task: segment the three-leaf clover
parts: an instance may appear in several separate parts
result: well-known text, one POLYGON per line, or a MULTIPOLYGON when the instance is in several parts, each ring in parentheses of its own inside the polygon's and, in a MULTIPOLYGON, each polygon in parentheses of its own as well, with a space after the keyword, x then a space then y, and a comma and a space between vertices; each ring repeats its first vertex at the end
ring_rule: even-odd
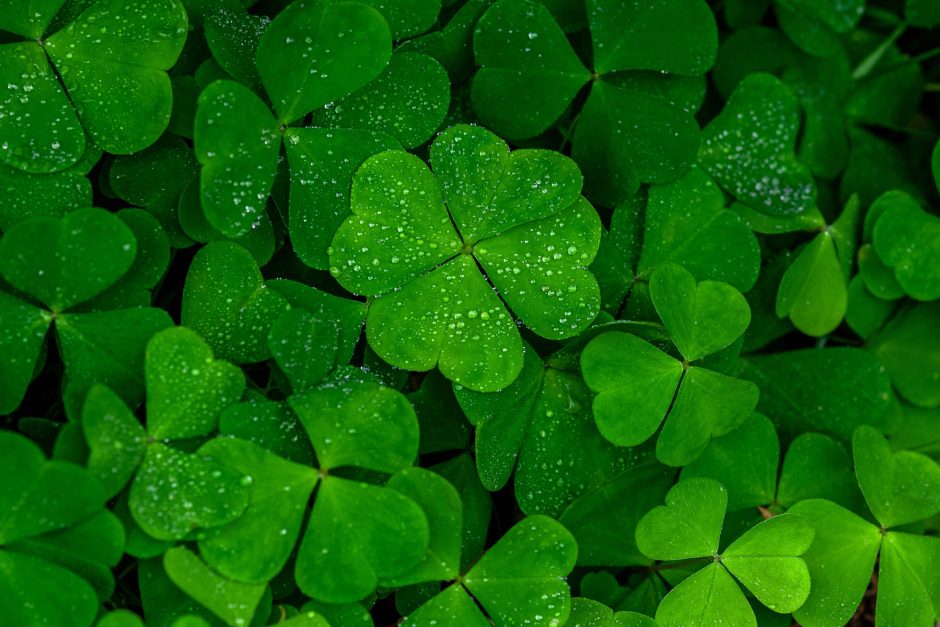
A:
POLYGON ((801 556, 813 542, 813 528, 804 517, 788 513, 770 518, 750 529, 719 553, 719 540, 725 515, 727 492, 721 484, 711 479, 697 478, 679 481, 667 494, 665 504, 649 511, 637 525, 636 539, 639 549, 650 558, 666 561, 698 560, 711 562, 674 587, 659 604, 655 618, 661 626, 689 627, 720 623, 757 626, 754 613, 735 579, 745 586, 760 602, 776 612, 786 614, 801 607, 810 593, 810 573, 801 556))
POLYGON ((217 427, 219 411, 240 399, 245 387, 244 375, 235 365, 214 358, 207 344, 192 331, 183 327, 175 327, 156 333, 147 345, 145 369, 147 387, 146 430, 118 396, 104 386, 93 387, 86 398, 82 414, 82 426, 89 449, 88 469, 105 483, 109 495, 117 494, 132 477, 129 493, 129 507, 135 523, 151 537, 160 540, 184 539, 197 530, 225 524, 241 515, 248 503, 247 482, 244 475, 231 470, 202 454, 193 454, 177 448, 178 442, 210 434, 217 427))
POLYGON ((46 459, 36 444, 19 434, 3 431, 0 435, 0 467, 6 480, 0 494, 0 608, 5 620, 13 624, 45 623, 90 625, 98 612, 99 593, 87 579, 94 578, 109 583, 110 589, 100 591, 101 599, 109 598, 115 584, 109 569, 121 558, 124 541, 123 529, 115 517, 104 509, 106 495, 98 481, 82 468, 70 462, 46 459))
POLYGON ((354 175, 351 202, 352 215, 339 227, 330 250, 331 273, 350 292, 374 297, 369 308, 366 333, 371 347, 386 361, 401 368, 426 371, 437 365, 443 374, 455 382, 480 392, 505 388, 518 376, 523 364, 522 343, 514 316, 533 332, 553 340, 577 335, 591 323, 599 311, 599 291, 596 280, 586 268, 597 252, 601 226, 595 210, 580 195, 581 177, 573 161, 557 153, 532 148, 510 152, 505 142, 483 128, 458 125, 441 134, 430 147, 431 170, 417 157, 401 152, 385 152, 368 159, 354 175))
POLYGON ((0 109, 0 161, 28 172, 43 173, 64 170, 74 165, 86 151, 86 132, 98 147, 109 152, 122 154, 136 152, 153 143, 170 123, 172 92, 167 70, 174 65, 187 37, 187 15, 179 0, 98 1, 82 3, 87 8, 67 24, 51 26, 64 0, 30 3, 7 0, 0 4, 0 29, 25 40, 0 45, 0 109))
POLYGON ((613 443, 623 446, 635 446, 649 439, 666 419, 656 445, 656 457, 666 464, 678 466, 691 462, 704 450, 712 436, 727 433, 747 419, 757 404, 759 391, 753 384, 690 363, 728 347, 743 334, 751 318, 747 303, 738 291, 726 284, 714 281, 696 282, 691 273, 676 264, 665 264, 650 277, 650 297, 683 361, 668 355, 643 339, 628 333, 606 333, 592 340, 581 354, 581 366, 585 382, 597 395, 593 402, 593 413, 601 434, 613 443))
POLYGON ((852 444, 857 479, 869 508, 878 526, 828 500, 812 499, 795 504, 790 510, 802 515, 814 525, 817 539, 805 556, 812 577, 813 587, 806 604, 795 613, 795 618, 802 624, 821 627, 843 625, 849 620, 869 584, 876 559, 880 553, 876 614, 876 623, 887 625, 929 625, 938 618, 933 564, 940 558, 940 539, 897 529, 937 514, 940 508, 940 466, 924 455, 907 451, 892 452, 890 445, 876 429, 862 425, 854 433, 852 444))
POLYGON ((585 86, 590 85, 588 98, 567 131, 572 140, 572 155, 584 171, 586 192, 591 199, 605 206, 614 206, 636 191, 641 182, 662 183, 678 177, 693 163, 699 143, 699 129, 692 115, 700 104, 703 91, 700 77, 713 65, 717 48, 717 29, 710 7, 699 0, 671 0, 646 6, 603 0, 590 0, 586 6, 593 50, 592 71, 587 69, 547 8, 539 2, 504 0, 494 3, 479 21, 474 37, 474 52, 480 69, 473 79, 471 95, 474 109, 480 119, 506 137, 517 139, 531 138, 551 128, 585 86))
POLYGON ((48 328, 55 323, 59 351, 69 376, 65 394, 67 413, 77 415, 86 392, 95 383, 103 383, 119 391, 127 403, 135 406, 143 399, 144 385, 142 373, 144 347, 154 332, 173 325, 169 315, 163 310, 147 307, 150 295, 146 292, 162 275, 161 262, 145 255, 138 245, 148 228, 160 229, 150 217, 141 217, 142 211, 113 214, 100 209, 79 209, 60 218, 36 217, 11 227, 0 241, 0 274, 13 289, 0 293, 3 327, 0 339, 0 412, 7 413, 18 407, 41 359, 48 328), (135 291, 144 298, 127 302, 127 294, 135 291), (129 290, 112 290, 120 285, 129 290))

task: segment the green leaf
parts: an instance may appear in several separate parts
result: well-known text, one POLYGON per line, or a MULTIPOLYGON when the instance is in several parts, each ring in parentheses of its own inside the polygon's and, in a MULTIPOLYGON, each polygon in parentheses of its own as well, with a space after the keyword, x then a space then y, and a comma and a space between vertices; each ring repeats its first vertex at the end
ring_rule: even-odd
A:
POLYGON ((577 544, 569 532, 557 522, 545 516, 530 516, 517 523, 491 548, 463 578, 463 583, 497 624, 516 624, 524 622, 551 624, 564 624, 570 611, 570 591, 564 579, 574 567, 577 556, 577 544))
POLYGON ((594 82, 572 136, 572 156, 585 173, 585 193, 593 201, 604 206, 615 206, 636 192, 641 182, 659 184, 666 183, 684 174, 693 164, 700 145, 699 128, 691 112, 669 98, 648 93, 644 90, 623 88, 609 76, 594 82))
POLYGON ((257 65, 261 78, 282 123, 287 124, 300 119, 313 110, 341 98, 368 83, 383 70, 391 54, 391 36, 388 25, 376 10, 356 2, 327 3, 321 0, 295 2, 279 13, 266 30, 258 46, 257 65))
POLYGON ((940 556, 940 541, 936 537, 894 533, 885 534, 878 574, 878 600, 875 618, 880 625, 925 625, 935 622, 940 612, 938 608, 940 585, 934 564, 940 556))
POLYGON ((128 482, 143 459, 147 444, 147 432, 121 398, 104 385, 95 385, 89 391, 82 409, 81 426, 89 448, 89 456, 86 466, 91 474, 98 478, 109 497, 115 497, 128 482))
POLYGON ((419 468, 409 468, 398 472, 386 484, 388 488, 402 493, 420 506, 426 515, 429 526, 429 546, 423 560, 409 571, 382 582, 383 586, 398 587, 426 581, 452 580, 458 576, 461 564, 462 518, 463 507, 459 493, 446 479, 430 471, 419 468))
POLYGON ((444 120, 450 101, 450 84, 446 70, 434 59, 424 54, 412 52, 400 52, 393 55, 382 73, 363 87, 314 113, 313 120, 319 127, 360 129, 389 134, 406 148, 415 148, 428 140, 444 120))
POLYGON ((781 469, 776 501, 785 508, 803 500, 813 498, 824 498, 855 511, 862 511, 861 496, 848 453, 843 445, 829 437, 815 433, 804 433, 791 442, 781 469))
POLYGON ((294 390, 301 391, 315 385, 336 365, 338 346, 338 330, 332 322, 319 319, 304 309, 291 309, 282 313, 271 328, 268 338, 268 346, 275 361, 287 377, 294 390))
POLYGON ((195 154, 201 166, 200 181, 200 197, 205 216, 210 225, 230 237, 238 237, 257 226, 265 210, 266 203, 275 179, 280 142, 278 125, 263 102, 249 89, 235 81, 214 81, 199 95, 194 130, 195 154))
POLYGON ((803 248, 783 276, 777 296, 776 311, 778 317, 788 316, 795 326, 808 335, 821 336, 830 333, 840 324, 846 312, 847 302, 847 284, 839 262, 833 237, 829 232, 822 232, 803 248))
POLYGON ((759 390, 754 384, 702 368, 692 367, 686 370, 667 420, 657 442, 656 455, 659 460, 670 466, 685 466, 694 460, 706 449, 711 437, 725 434, 741 424, 751 416, 758 402, 759 390))
POLYGON ((713 280, 725 282, 743 292, 754 286, 760 269, 760 251, 757 240, 743 219, 731 211, 724 208, 724 197, 717 185, 697 167, 684 176, 671 184, 650 187, 646 207, 642 253, 637 264, 638 274, 650 274, 658 265, 668 262, 680 263, 698 280, 713 280))
POLYGON ((717 51, 717 30, 714 18, 708 5, 700 0, 670 0, 649 6, 627 5, 611 0, 591 0, 588 4, 588 15, 593 44, 595 72, 602 73, 620 70, 654 70, 682 75, 703 75, 713 64, 717 51))
POLYGON ((78 416, 88 390, 96 383, 107 385, 131 407, 139 405, 145 396, 144 367, 145 348, 150 338, 159 331, 172 326, 172 320, 166 311, 154 308, 143 307, 84 314, 57 315, 56 326, 59 350, 66 365, 67 381, 64 398, 68 415, 78 416))
POLYGON ((350 214, 350 190, 354 174, 366 159, 380 152, 400 148, 399 144, 387 134, 351 129, 290 128, 285 131, 285 145, 291 172, 289 232, 294 250, 303 262, 312 267, 325 270, 329 268, 328 248, 338 227, 350 214))
POLYGON ((172 88, 166 71, 175 64, 186 39, 188 24, 186 12, 179 0, 147 0, 134 2, 124 0, 117 2, 97 2, 91 5, 70 24, 45 40, 44 48, 53 62, 84 127, 99 148, 115 154, 129 154, 147 147, 161 135, 169 123, 172 105, 172 88))
POLYGON ((874 227, 873 236, 874 247, 881 259, 893 269, 898 282, 907 294, 918 300, 929 301, 940 298, 940 271, 937 266, 940 255, 940 218, 922 210, 914 200, 904 195, 880 214, 874 227))
POLYGON ((867 424, 877 427, 883 425, 890 395, 890 382, 882 366, 871 352, 853 348, 827 348, 823 349, 809 349, 746 357, 742 376, 759 385, 761 392, 758 410, 773 419, 783 441, 790 440, 805 431, 816 431, 834 436, 844 441, 850 440, 855 427, 861 424, 867 424), (832 385, 832 373, 839 373, 840 385, 832 385))
POLYGON ((585 494, 571 503, 558 520, 575 536, 579 546, 578 566, 619 566, 646 565, 650 561, 637 548, 634 532, 638 522, 644 514, 663 501, 674 479, 674 472, 657 464, 642 464, 623 473, 598 489, 585 494))
POLYGON ((683 374, 682 364, 634 335, 623 333, 605 333, 592 340, 582 351, 581 366, 585 382, 597 395, 593 402, 593 412, 599 431, 610 441, 621 446, 635 446, 645 441, 655 433, 670 407, 683 374))
POLYGON ((727 503, 727 490, 715 480, 704 478, 694 478, 680 481, 666 494, 665 504, 651 509, 639 522, 636 529, 636 539, 639 550, 648 557, 659 560, 676 560, 699 557, 708 557, 716 555, 727 503))
MULTIPOLYGON (((0 44, 0 85, 6 85, 5 90, 0 90, 0 112, 4 112, 4 124, 0 132, 0 161, 14 168, 35 174, 61 171, 77 162, 85 150, 85 135, 68 98, 63 92, 41 46, 30 42, 0 44)), ((25 11, 29 5, 4 1, 3 11, 6 16, 11 11, 25 11)))
POLYGON ((855 430, 852 440, 852 447, 856 475, 865 499, 876 519, 885 527, 895 527, 927 519, 940 511, 940 465, 925 455, 908 451, 892 452, 890 445, 878 431, 868 426, 860 426, 855 430))
POLYGON ((733 574, 765 605, 775 612, 787 614, 796 610, 804 603, 810 592, 810 575, 804 561, 798 557, 808 550, 813 540, 814 533, 813 528, 806 519, 794 514, 783 514, 769 519, 757 525, 733 542, 722 554, 721 563, 733 574))
POLYGON ((38 300, 54 311, 59 312, 92 298, 114 283, 128 271, 136 255, 137 245, 133 232, 117 217, 101 209, 82 209, 68 214, 60 219, 49 217, 38 217, 19 224, 7 231, 0 243, 0 272, 13 286, 38 300))
POLYGON ((11 478, 0 488, 0 544, 6 545, 15 541, 33 537, 64 528, 99 513, 107 497, 98 481, 89 473, 72 463, 55 460, 46 460, 39 448, 25 437, 10 431, 1 431, 0 444, 4 454, 0 459, 4 476, 11 478))
POLYGON ((237 519, 223 526, 206 530, 198 542, 200 554, 210 566, 223 575, 238 581, 263 584, 274 577, 285 565, 297 540, 309 497, 318 479, 316 469, 289 462, 255 444, 231 438, 216 438, 199 448, 199 453, 249 478, 249 503, 244 513, 237 519), (265 538, 263 543, 258 543, 258 538, 265 538))
POLYGON ((402 623, 403 627, 428 627, 447 624, 451 622, 466 627, 486 627, 491 624, 482 613, 474 601, 460 584, 453 584, 405 618, 402 623))
POLYGON ((58 217, 76 209, 92 206, 92 190, 90 180, 74 168, 49 174, 34 174, 0 164, 0 226, 5 232, 16 224, 32 217, 44 215, 58 217))
MULTIPOLYGON (((693 462, 683 468, 681 478, 704 477, 715 479, 728 489, 728 512, 766 505, 774 501, 776 490, 776 477, 780 454, 780 444, 772 422, 764 415, 755 413, 740 426, 727 434, 712 439, 704 452, 693 462)), ((806 479, 808 484, 820 478, 814 476, 806 479)))
POLYGON ((182 539, 195 530, 223 525, 239 517, 248 505, 248 492, 243 475, 220 464, 203 455, 185 453, 160 443, 149 443, 142 465, 130 487, 129 506, 134 519, 146 533, 157 539, 165 540, 182 539))
POLYGON ((150 213, 142 209, 129 208, 119 211, 116 215, 133 231, 137 246, 137 252, 133 264, 117 285, 139 286, 145 289, 153 289, 163 277, 170 263, 170 243, 167 235, 155 217, 150 213))
POLYGON ((694 276, 684 268, 675 264, 666 264, 659 267, 650 280, 650 295, 657 312, 669 331, 671 339, 687 361, 695 361, 727 347, 744 333, 750 321, 750 310, 744 297, 735 289, 727 284, 714 281, 696 282, 694 276))
POLYGON ((345 220, 336 233, 330 254, 331 272, 345 288, 355 293, 372 295, 387 292, 427 272, 459 251, 461 241, 452 226, 442 199, 439 184, 425 164, 415 156, 402 152, 389 151, 369 158, 357 171, 353 180, 351 207, 353 215, 345 220), (368 255, 360 253, 364 246, 368 255))
POLYGON ((302 308, 310 312, 318 319, 331 322, 338 328, 338 351, 336 357, 336 365, 345 364, 351 361, 360 338, 366 311, 364 302, 340 297, 287 279, 276 279, 266 282, 267 286, 280 294, 287 300, 291 307, 302 308))
POLYGON ((214 59, 234 78, 246 85, 255 87, 260 85, 260 76, 254 62, 258 45, 263 34, 271 20, 266 16, 250 14, 235 2, 223 2, 204 18, 203 25, 206 41, 214 59))
POLYGON ((546 8, 538 2, 502 0, 493 4, 479 20, 473 41, 476 62, 481 68, 474 76, 471 87, 471 98, 474 110, 485 124, 507 138, 518 139, 536 136, 551 127, 566 110, 581 88, 590 80, 591 76, 572 48, 564 33, 546 8), (509 94, 515 99, 515 106, 505 106, 509 94))
POLYGON ((815 531, 814 541, 803 558, 807 565, 812 582, 810 594, 805 603, 794 613, 794 617, 802 624, 824 627, 838 627, 846 624, 853 615, 870 581, 876 557, 881 545, 882 535, 877 527, 832 502, 821 499, 809 499, 796 504, 788 512, 802 516, 811 521, 815 531))
POLYGON ((222 412, 219 418, 219 430, 221 434, 245 440, 261 446, 286 459, 305 466, 313 466, 313 450, 300 422, 284 400, 277 402, 264 399, 254 399, 250 401, 231 405, 222 412))
POLYGON ((3 0, 0 4, 3 16, 0 25, 2 29, 29 39, 40 39, 57 13, 66 0, 34 0, 28 3, 22 3, 15 0, 3 0))
POLYGON ((896 300, 904 296, 905 292, 898 282, 893 270, 886 265, 877 254, 873 245, 869 243, 862 245, 859 249, 857 258, 860 276, 868 290, 876 297, 887 300, 896 300))
POLYGON ((0 317, 3 321, 2 330, 0 334, 0 413, 9 414, 19 406, 34 375, 36 364, 39 359, 52 318, 48 312, 28 304, 0 291, 0 317))
POLYGON ((799 129, 799 106, 795 97, 785 85, 770 75, 755 72, 741 81, 729 98, 724 109, 706 128, 698 162, 720 185, 742 202, 761 212, 775 216, 796 215, 810 210, 815 201, 815 186, 807 168, 798 162, 793 150, 799 129))
POLYGON ((0 608, 6 622, 25 625, 29 623, 91 625, 98 611, 98 601, 91 586, 76 574, 59 566, 37 558, 0 549, 0 608))
POLYGON ((425 514, 415 502, 395 490, 333 477, 325 477, 320 486, 309 524, 298 550, 295 573, 298 586, 306 595, 327 603, 350 603, 373 593, 380 580, 394 578, 407 572, 423 559, 429 545, 429 524, 425 514))
MULTIPOLYGON (((494 134, 480 127, 457 125, 442 133, 431 146, 430 163, 443 191, 443 198, 464 243, 474 244, 508 231, 513 227, 547 218, 571 207, 579 198, 581 177, 576 164, 560 153, 539 149, 523 149, 510 152, 507 143, 494 134)), ((593 251, 580 250, 586 260, 593 258, 593 251)))
POLYGON ((600 294, 596 279, 587 268, 599 247, 601 226, 596 212, 586 200, 580 199, 567 209, 553 216, 515 227, 495 237, 483 241, 475 246, 474 256, 509 307, 531 331, 550 339, 564 339, 579 334, 594 320, 600 308, 600 294), (540 249, 531 244, 540 240, 540 249))
POLYGON ((215 430, 219 413, 227 406, 239 400, 245 387, 245 379, 240 369, 229 363, 214 359, 210 348, 196 333, 183 327, 176 327, 156 333, 148 344, 146 352, 147 423, 150 436, 157 439, 183 439, 205 435, 215 430))
POLYGON ((663 627, 703 627, 722 623, 743 627, 757 627, 756 618, 746 598, 727 570, 718 563, 713 563, 700 570, 671 590, 662 601, 656 611, 655 621, 663 627))
POLYGON ((397 391, 372 382, 345 382, 337 381, 290 397, 289 402, 303 424, 313 445, 321 469, 325 471, 348 466, 356 466, 380 472, 392 473, 410 466, 417 456, 419 437, 418 421, 413 408, 404 395, 397 391))
POLYGON ((903 397, 916 406, 928 408, 940 406, 940 390, 936 384, 937 374, 940 369, 940 335, 934 333, 937 317, 940 313, 940 304, 935 302, 915 305, 903 309, 881 330, 870 340, 868 346, 886 370, 894 386, 903 397))
POLYGON ((217 357, 239 364, 261 361, 267 358, 270 352, 266 341, 270 329, 279 314, 289 307, 283 297, 266 286, 254 260, 245 249, 231 242, 214 242, 203 247, 194 258, 184 285, 181 321, 183 325, 196 331, 205 339, 217 357))
POLYGON ((167 551, 163 558, 164 567, 171 581, 189 596, 197 601, 229 625, 247 625, 251 620, 255 610, 265 590, 265 584, 250 584, 234 581, 221 576, 205 564, 195 553, 184 547, 178 546, 167 551))

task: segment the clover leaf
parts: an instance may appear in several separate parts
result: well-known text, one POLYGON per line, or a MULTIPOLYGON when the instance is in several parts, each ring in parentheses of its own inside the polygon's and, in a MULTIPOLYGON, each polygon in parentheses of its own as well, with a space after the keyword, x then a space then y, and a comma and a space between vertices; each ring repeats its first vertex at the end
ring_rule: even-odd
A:
POLYGON ((896 196, 894 203, 880 212, 873 230, 874 249, 887 266, 893 269, 898 283, 906 293, 918 300, 927 301, 940 299, 940 276, 937 272, 937 261, 940 257, 940 218, 925 212, 910 197, 896 196))
POLYGON ((851 471, 849 457, 843 445, 828 436, 811 432, 803 433, 790 443, 778 473, 780 458, 780 444, 773 423, 762 414, 756 413, 735 430, 713 439, 701 456, 682 470, 682 478, 707 477, 721 482, 728 489, 728 512, 746 509, 766 507, 768 511, 778 513, 800 501, 812 498, 826 498, 854 511, 861 510, 861 495, 851 471))
POLYGON ((799 350, 762 355, 752 355, 745 358, 742 376, 756 383, 762 389, 758 409, 764 414, 772 417, 784 441, 788 441, 805 431, 814 431, 830 435, 845 442, 849 441, 855 428, 864 423, 878 428, 884 425, 890 398, 890 379, 877 358, 867 351, 848 347, 799 350), (834 387, 826 383, 835 371, 847 386, 834 387))
POLYGON ((564 624, 570 611, 570 591, 564 579, 574 566, 578 546, 565 528, 548 517, 537 515, 525 518, 513 527, 465 574, 406 618, 403 624, 409 627, 423 627, 450 621, 464 625, 489 625, 479 606, 498 624, 511 624, 521 621, 553 625, 564 624))
POLYGON ((417 157, 390 151, 370 158, 356 173, 352 193, 352 215, 341 225, 332 243, 331 272, 349 291, 374 297, 367 319, 367 336, 373 349, 388 362, 407 369, 426 370, 438 365, 446 377, 473 390, 492 391, 504 388, 516 378, 522 366, 522 343, 507 306, 535 333, 557 340, 577 334, 593 320, 600 306, 596 280, 584 267, 597 251, 600 226, 588 203, 579 197, 580 179, 575 164, 563 156, 540 150, 521 150, 510 153, 504 142, 484 129, 458 125, 439 136, 430 149, 433 172, 417 157))
POLYGON ((647 452, 619 448, 610 444, 601 436, 590 415, 590 393, 574 367, 551 357, 543 362, 530 346, 526 346, 523 368, 519 376, 510 386, 499 392, 481 393, 456 385, 454 392, 458 403, 476 429, 475 446, 477 468, 483 485, 492 492, 501 489, 512 476, 516 501, 525 513, 558 516, 569 503, 646 459, 647 452))
POLYGON ((902 397, 916 406, 930 408, 940 406, 940 395, 935 384, 938 370, 938 353, 937 336, 926 330, 933 328, 940 306, 937 302, 906 306, 870 339, 869 346, 890 378, 890 382, 902 397))
MULTIPOLYGON (((66 534, 82 523, 104 513, 105 494, 97 480, 83 469, 69 462, 46 459, 38 447, 22 435, 2 431, 0 441, 4 454, 0 460, 5 476, 11 478, 0 491, 0 502, 3 506, 0 525, 0 607, 8 620, 26 623, 36 620, 49 622, 90 624, 97 611, 98 601, 91 585, 77 573, 76 562, 83 551, 74 551, 80 555, 69 556, 66 551, 55 551, 57 535, 66 534)), ((88 536, 89 541, 103 543, 108 539, 93 531, 88 536)), ((115 564, 106 557, 104 567, 115 564)))
POLYGON ((816 530, 817 540, 805 556, 813 581, 813 588, 805 605, 794 614, 801 623, 824 626, 845 624, 866 588, 879 553, 876 621, 885 624, 927 624, 938 617, 928 568, 924 569, 926 562, 940 555, 940 542, 936 538, 913 534, 892 528, 934 515, 940 505, 934 497, 940 480, 940 467, 928 457, 909 451, 892 452, 883 437, 871 427, 861 426, 854 432, 853 453, 858 481, 869 507, 880 527, 827 500, 811 499, 796 504, 790 509, 810 520, 816 530))
POLYGON ((552 127, 586 85, 591 84, 588 98, 567 132, 572 138, 572 155, 585 173, 586 194, 601 204, 613 207, 635 191, 641 182, 664 183, 682 174, 692 164, 699 141, 698 127, 692 115, 700 103, 697 80, 713 63, 717 47, 717 34, 713 15, 705 3, 694 0, 675 0, 643 8, 602 0, 586 3, 593 48, 593 72, 586 68, 547 9, 537 2, 496 2, 480 19, 474 37, 474 52, 480 69, 473 79, 471 95, 475 111, 486 124, 513 140, 533 137, 552 127), (668 75, 652 78, 652 71, 668 75))
POLYGON ((144 346, 154 332, 171 325, 170 317, 162 310, 136 306, 109 311, 115 304, 94 305, 94 301, 131 271, 137 255, 138 242, 133 231, 120 217, 100 209, 80 209, 60 218, 36 217, 17 224, 6 232, 0 242, 0 275, 24 297, 0 293, 0 305, 5 319, 18 322, 4 329, 3 344, 8 348, 1 359, 5 382, 0 410, 11 411, 20 404, 40 356, 48 328, 55 323, 61 356, 70 374, 66 396, 68 413, 76 415, 87 391, 94 383, 105 383, 120 391, 127 402, 136 405, 143 397, 142 363, 144 346), (45 307, 34 306, 33 300, 41 302, 45 307), (79 310, 82 304, 91 311, 79 310))
POLYGON ((0 45, 0 80, 7 87, 0 100, 0 111, 12 120, 0 129, 0 161, 33 174, 63 170, 75 164, 85 151, 85 132, 99 148, 122 155, 143 149, 155 141, 169 124, 172 99, 171 84, 166 72, 177 60, 186 37, 188 19, 179 0, 152 0, 114 3, 101 0, 81 5, 85 9, 61 30, 49 29, 61 2, 47 3, 33 9, 33 5, 5 9, 0 28, 30 40, 0 45))
POLYGON ((301 246, 301 259, 324 269, 325 242, 308 220, 332 216, 336 225, 348 210, 335 198, 323 205, 316 201, 327 195, 346 194, 352 170, 347 158, 362 160, 377 151, 353 143, 363 139, 360 130, 379 131, 375 142, 383 142, 388 126, 373 123, 373 113, 394 118, 392 133, 411 147, 424 142, 440 124, 449 103, 449 88, 438 62, 421 54, 396 55, 390 64, 391 46, 389 28, 379 11, 365 4, 354 2, 336 4, 318 1, 293 3, 268 25, 257 45, 257 69, 277 117, 254 92, 237 82, 225 80, 209 85, 200 95, 195 118, 194 145, 201 165, 199 198, 209 224, 230 238, 242 236, 266 220, 265 208, 277 174, 278 154, 284 138, 290 161, 292 235, 312 242, 310 246, 301 246), (330 109, 314 120, 319 124, 350 127, 322 133, 314 129, 288 127, 328 104, 330 109), (328 153, 324 169, 308 161, 309 155, 328 153), (346 173, 337 179, 336 170, 346 173))
POLYGON ((712 562, 677 585, 666 595, 656 612, 656 622, 662 625, 708 625, 722 616, 731 616, 735 624, 756 625, 754 614, 734 578, 738 579, 762 603, 776 612, 789 613, 799 608, 810 594, 810 576, 805 563, 800 557, 809 548, 813 538, 813 527, 799 515, 787 514, 773 517, 748 530, 719 554, 719 538, 724 520, 727 493, 722 485, 712 479, 685 479, 675 485, 666 496, 666 505, 656 507, 640 520, 636 530, 637 545, 643 553, 654 559, 671 560, 702 558, 712 562))
POLYGON ((87 467, 96 475, 103 478, 110 495, 116 494, 133 475, 129 493, 129 509, 135 523, 151 537, 160 540, 182 539, 196 529, 220 525, 239 517, 247 505, 247 493, 243 475, 234 472, 203 455, 187 453, 171 446, 171 441, 203 435, 215 430, 220 410, 240 397, 244 387, 244 375, 229 363, 214 360, 211 350, 193 331, 175 326, 155 334, 148 344, 146 352, 147 410, 148 417, 146 430, 118 396, 103 387, 91 388, 83 409, 83 429, 90 453, 87 467))
POLYGON ((592 340, 582 352, 581 365, 586 384, 597 394, 593 402, 594 416, 601 434, 613 443, 623 446, 635 446, 649 439, 667 418, 656 445, 656 457, 666 464, 678 466, 690 463, 704 450, 710 438, 731 431, 749 416, 757 403, 759 389, 746 382, 690 363, 727 347, 743 333, 750 320, 750 310, 741 294, 726 284, 712 281, 697 283, 687 269, 668 263, 655 272, 650 283, 651 298, 674 343, 684 358, 681 362, 634 335, 626 333, 606 333, 592 340))
POLYGON ((772 75, 755 73, 742 80, 730 97, 724 110, 706 127, 698 162, 724 189, 755 210, 774 216, 794 215, 806 212, 814 204, 816 189, 810 173, 796 158, 794 147, 800 124, 798 103, 789 89, 772 75))

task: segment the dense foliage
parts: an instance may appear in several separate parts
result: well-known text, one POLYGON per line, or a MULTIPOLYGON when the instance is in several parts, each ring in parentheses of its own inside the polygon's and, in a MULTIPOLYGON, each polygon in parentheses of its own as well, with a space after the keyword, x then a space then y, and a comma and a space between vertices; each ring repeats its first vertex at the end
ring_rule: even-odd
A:
POLYGON ((754 627, 931 626, 940 619, 940 21, 935 0, 0 0, 0 624, 6 627, 388 626, 754 627))

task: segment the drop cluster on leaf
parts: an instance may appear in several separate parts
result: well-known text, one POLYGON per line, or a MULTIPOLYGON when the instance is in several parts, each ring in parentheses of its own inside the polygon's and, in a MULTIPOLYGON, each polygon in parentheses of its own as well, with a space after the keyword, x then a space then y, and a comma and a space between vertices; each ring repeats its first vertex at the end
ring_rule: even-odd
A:
POLYGON ((843 627, 933 627, 940 622, 940 0, 0 0, 0 627, 843 627))

